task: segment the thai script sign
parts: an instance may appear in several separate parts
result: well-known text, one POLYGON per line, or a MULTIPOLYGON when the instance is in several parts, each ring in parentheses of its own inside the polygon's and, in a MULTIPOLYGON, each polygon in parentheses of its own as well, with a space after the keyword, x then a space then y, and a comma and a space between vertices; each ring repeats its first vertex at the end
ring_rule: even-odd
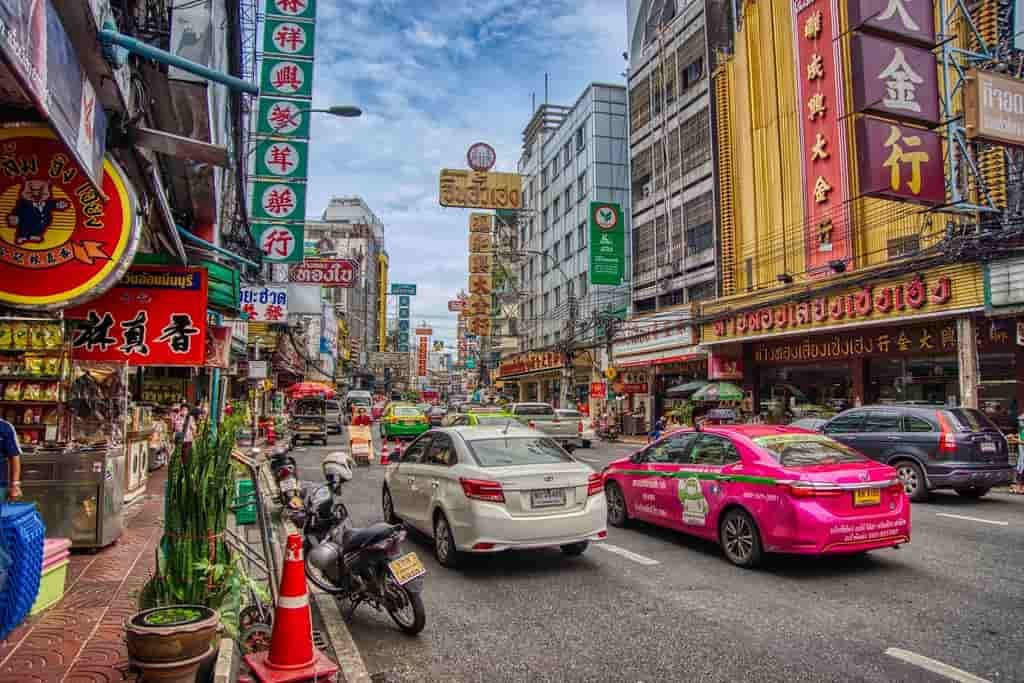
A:
POLYGON ((102 187, 104 198, 67 152, 66 148, 48 128, 37 126, 0 130, 0 302, 24 308, 52 309, 98 296, 111 287, 129 267, 138 244, 139 236, 135 196, 121 168, 110 159, 104 161, 102 187))
POLYGON ((548 370, 562 367, 562 358, 558 352, 531 352, 515 356, 499 365, 499 376, 505 377, 543 370, 548 370))
POLYGON ((1024 81, 990 72, 972 70, 968 76, 965 94, 966 129, 968 138, 1012 145, 1024 146, 1024 81))
POLYGON ((490 172, 480 172, 457 169, 441 169, 439 183, 439 202, 441 206, 492 209, 522 209, 522 176, 517 174, 490 172))
POLYGON ((255 321, 283 323, 287 321, 288 305, 288 299, 287 288, 281 287, 265 287, 242 287, 240 291, 240 300, 241 310, 249 315, 249 321, 255 321))
POLYGON ((359 276, 359 261, 354 259, 306 259, 303 263, 289 267, 289 281, 293 283, 319 285, 323 287, 342 287, 349 288, 354 286, 359 276))

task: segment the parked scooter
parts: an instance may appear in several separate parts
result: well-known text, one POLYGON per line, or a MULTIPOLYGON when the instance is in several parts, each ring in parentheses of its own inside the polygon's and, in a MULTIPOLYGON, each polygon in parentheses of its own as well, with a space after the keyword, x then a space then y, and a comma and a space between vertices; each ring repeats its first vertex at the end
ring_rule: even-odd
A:
POLYGON ((598 438, 604 441, 615 442, 619 440, 620 432, 618 425, 611 423, 607 423, 599 426, 596 432, 598 438))
POLYGON ((296 460, 288 454, 288 447, 282 443, 273 447, 270 465, 279 489, 281 504, 286 508, 293 511, 301 509, 303 505, 302 498, 302 489, 298 477, 296 460))
POLYGON ((353 478, 351 460, 345 453, 331 453, 322 463, 327 485, 316 488, 306 496, 303 524, 305 547, 306 577, 319 588, 348 603, 344 617, 349 620, 360 604, 366 603, 378 610, 386 610, 401 630, 410 635, 418 634, 425 627, 425 611, 421 595, 425 568, 415 552, 403 553, 401 546, 407 535, 403 526, 378 523, 365 528, 354 528, 341 498, 342 485, 353 478))

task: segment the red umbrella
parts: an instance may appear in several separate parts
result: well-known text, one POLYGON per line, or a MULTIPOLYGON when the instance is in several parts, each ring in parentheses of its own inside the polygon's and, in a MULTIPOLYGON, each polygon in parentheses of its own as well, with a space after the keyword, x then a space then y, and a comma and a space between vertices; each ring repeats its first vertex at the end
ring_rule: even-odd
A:
POLYGON ((325 384, 317 382, 301 382, 291 386, 286 390, 292 398, 303 398, 316 396, 320 396, 326 398, 333 398, 336 393, 334 389, 325 384))

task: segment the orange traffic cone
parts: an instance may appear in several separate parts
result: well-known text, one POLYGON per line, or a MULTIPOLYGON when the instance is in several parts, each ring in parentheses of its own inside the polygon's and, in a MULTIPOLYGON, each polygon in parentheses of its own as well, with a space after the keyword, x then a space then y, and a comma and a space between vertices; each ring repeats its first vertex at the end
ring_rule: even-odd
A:
POLYGON ((389 458, 388 441, 386 438, 382 443, 380 458, 380 465, 385 466, 389 465, 389 458))
POLYGON ((244 660, 260 683, 291 683, 313 679, 324 680, 338 671, 339 667, 314 647, 312 639, 312 626, 302 553, 302 536, 293 533, 287 539, 286 552, 278 601, 276 607, 270 647, 269 651, 247 655, 244 660))

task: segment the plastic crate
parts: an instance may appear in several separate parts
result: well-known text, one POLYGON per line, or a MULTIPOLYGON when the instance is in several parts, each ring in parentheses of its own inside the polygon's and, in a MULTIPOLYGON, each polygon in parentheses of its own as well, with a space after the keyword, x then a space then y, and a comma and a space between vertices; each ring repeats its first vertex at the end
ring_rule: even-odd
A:
POLYGON ((60 600, 64 594, 69 559, 64 559, 43 570, 41 577, 38 594, 30 610, 30 614, 34 615, 48 608, 60 600))
POLYGON ((254 487, 251 479, 241 479, 236 482, 236 494, 235 505, 246 503, 243 507, 236 508, 235 513, 236 523, 242 525, 255 524, 257 519, 257 514, 256 505, 253 494, 254 487))
POLYGON ((0 538, 13 561, 8 570, 6 585, 0 595, 0 639, 4 638, 14 628, 21 623, 29 613, 39 591, 42 568, 45 533, 45 526, 34 505, 30 503, 0 505, 0 538))

